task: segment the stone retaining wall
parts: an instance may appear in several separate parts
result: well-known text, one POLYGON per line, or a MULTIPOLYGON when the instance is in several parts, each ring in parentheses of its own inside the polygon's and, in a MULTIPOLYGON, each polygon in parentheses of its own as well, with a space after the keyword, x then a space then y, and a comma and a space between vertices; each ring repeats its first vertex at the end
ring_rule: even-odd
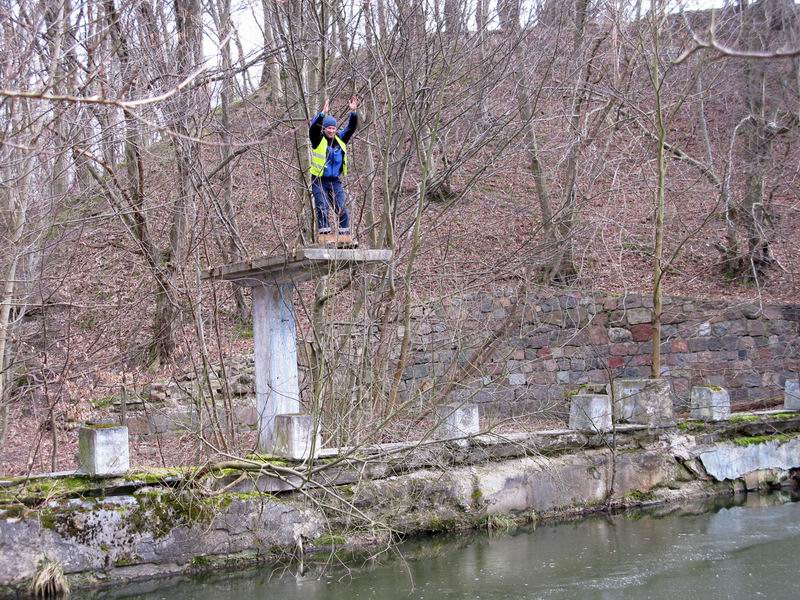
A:
MULTIPOLYGON (((496 343, 490 356, 471 377, 463 380, 451 399, 479 403, 482 415, 509 417, 544 414, 566 418, 569 408, 564 400, 569 393, 584 384, 606 384, 613 378, 649 377, 651 360, 651 298, 636 295, 616 296, 585 293, 542 298, 531 295, 525 299, 521 316, 496 343)), ((701 385, 721 386, 728 390, 733 405, 782 398, 784 382, 800 371, 800 305, 764 306, 666 297, 664 303, 661 375, 671 381, 676 409, 688 408, 691 387, 701 385)), ((515 310, 511 291, 499 288, 492 293, 475 293, 413 307, 409 361, 403 372, 400 388, 402 398, 417 398, 421 405, 439 392, 446 381, 515 310)), ((187 374, 183 381, 151 385, 143 391, 144 402, 129 404, 129 427, 132 435, 176 431, 194 431, 210 419, 211 410, 216 410, 219 423, 227 423, 227 410, 233 410, 233 421, 240 426, 255 427, 253 356, 231 359, 224 370, 217 368, 209 376, 187 374)), ((395 360, 399 358, 400 344, 405 331, 399 326, 389 347, 395 360)), ((301 379, 307 381, 308 372, 301 363, 301 379)))
MULTIPOLYGON (((525 301, 523 318, 498 342, 490 360, 482 365, 478 376, 466 381, 455 396, 480 403, 483 412, 503 416, 516 416, 551 409, 562 412, 569 408, 563 403, 564 396, 582 384, 607 382, 612 378, 649 377, 652 351, 651 298, 635 295, 572 294, 542 299, 529 296, 525 301)), ((800 369, 800 345, 798 341, 800 305, 766 306, 667 297, 664 301, 661 376, 670 379, 677 409, 687 407, 692 386, 711 385, 727 388, 733 404, 781 398, 784 382, 800 369)), ((448 299, 436 306, 417 307, 411 335, 411 360, 403 373, 403 390, 406 395, 428 393, 470 355, 470 348, 475 348, 505 321, 514 309, 511 293, 507 290, 448 299)))

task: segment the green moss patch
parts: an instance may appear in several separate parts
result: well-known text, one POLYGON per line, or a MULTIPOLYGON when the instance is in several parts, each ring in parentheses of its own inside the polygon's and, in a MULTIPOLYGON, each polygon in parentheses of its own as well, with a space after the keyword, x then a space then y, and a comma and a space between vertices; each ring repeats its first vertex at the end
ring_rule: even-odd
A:
POLYGON ((771 419, 782 421, 790 420, 796 418, 800 417, 800 413, 794 412, 781 412, 770 416, 771 419))
POLYGON ((332 534, 332 533, 322 535, 314 542, 316 546, 341 546, 347 544, 347 538, 341 535, 332 534))
POLYGON ((653 501, 657 499, 655 493, 651 491, 632 490, 624 495, 624 500, 630 502, 644 502, 653 501))
POLYGON ((67 498, 80 497, 87 495, 97 495, 102 493, 104 486, 96 480, 84 475, 76 475, 68 477, 27 479, 21 477, 8 480, 13 484, 0 489, 0 505, 20 503, 28 505, 36 505, 48 500, 55 500, 67 498))
POLYGON ((270 455, 266 454, 255 453, 251 453, 246 456, 246 460, 264 464, 268 465, 281 466, 290 466, 290 463, 285 459, 270 455))
POLYGON ((740 437, 732 440, 734 444, 740 447, 745 447, 767 443, 771 442, 784 443, 789 441, 796 437, 797 434, 779 433, 781 434, 777 434, 756 436, 740 437))
POLYGON ((189 468, 148 468, 128 472, 124 477, 126 481, 138 483, 144 483, 154 485, 162 484, 169 479, 178 479, 190 477, 192 473, 193 469, 189 468))
POLYGON ((205 526, 210 524, 218 513, 230 506, 232 500, 230 496, 219 496, 208 498, 187 492, 158 490, 152 492, 135 494, 137 505, 127 517, 132 533, 150 533, 156 538, 164 537, 177 527, 191 527, 197 525, 205 526))
POLYGON ((688 421, 679 422, 676 427, 682 432, 686 433, 691 432, 696 432, 705 431, 708 427, 706 422, 699 420, 686 420, 688 421))
POLYGON ((728 421, 732 424, 753 423, 761 421, 759 415, 744 414, 739 415, 732 415, 728 421))

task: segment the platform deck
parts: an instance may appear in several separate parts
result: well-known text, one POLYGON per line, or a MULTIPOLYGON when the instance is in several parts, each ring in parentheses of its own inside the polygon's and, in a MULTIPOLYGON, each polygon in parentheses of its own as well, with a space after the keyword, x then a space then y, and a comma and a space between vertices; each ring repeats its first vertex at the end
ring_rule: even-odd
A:
POLYGON ((345 249, 309 247, 298 249, 293 257, 281 256, 264 256, 245 261, 223 265, 209 269, 203 273, 201 279, 230 281, 240 285, 251 287, 266 284, 280 285, 290 283, 296 283, 331 274, 339 270, 356 266, 388 263, 392 256, 392 251, 387 249, 345 249))

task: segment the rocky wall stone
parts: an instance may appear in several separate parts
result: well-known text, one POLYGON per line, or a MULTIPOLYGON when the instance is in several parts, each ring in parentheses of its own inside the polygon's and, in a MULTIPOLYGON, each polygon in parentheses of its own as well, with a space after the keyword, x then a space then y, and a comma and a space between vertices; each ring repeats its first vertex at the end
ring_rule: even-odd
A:
MULTIPOLYGON (((480 403, 481 414, 505 417, 527 411, 513 408, 516 402, 530 407, 535 399, 546 405, 585 384, 608 382, 610 378, 650 378, 652 342, 652 299, 648 296, 575 293, 542 298, 532 295, 522 300, 525 304, 521 323, 495 344, 493 354, 480 368, 482 377, 472 379, 450 399, 480 403)), ((661 376, 670 379, 677 408, 688 407, 692 386, 720 386, 728 389, 734 410, 737 403, 781 401, 784 382, 800 369, 800 345, 798 341, 800 306, 761 306, 665 297, 662 321, 661 376)), ((513 297, 511 290, 500 287, 486 293, 471 293, 413 307, 410 350, 399 387, 401 398, 423 401, 434 395, 449 376, 511 313, 513 297)), ((233 419, 242 427, 252 427, 254 420, 245 408, 253 403, 253 357, 243 357, 200 377, 190 374, 179 381, 149 385, 137 405, 129 404, 129 425, 132 434, 184 431, 197 423, 177 417, 189 405, 213 391, 230 395, 236 407, 233 419), (147 401, 147 417, 138 416, 135 407, 144 410, 147 401)), ((390 344, 388 351, 393 361, 399 357, 399 344, 390 344)), ((403 327, 398 328, 397 341, 407 334, 403 327)))
MULTIPOLYGON (((634 295, 616 297, 599 294, 575 294, 539 299, 527 297, 524 324, 496 346, 495 359, 484 365, 484 373, 494 376, 503 372, 507 378, 504 383, 518 392, 512 397, 493 390, 490 394, 496 414, 503 402, 528 401, 533 394, 543 399, 564 396, 565 392, 591 382, 606 382, 611 378, 649 378, 652 346, 651 298, 634 295)), ((691 387, 696 386, 721 386, 728 389, 733 404, 753 401, 776 402, 782 397, 785 374, 800 369, 800 346, 797 342, 800 307, 784 306, 762 307, 667 297, 662 322, 661 375, 671 381, 676 408, 688 408, 691 387)), ((461 309, 473 314, 481 308, 487 318, 480 322, 480 331, 486 333, 500 324, 490 317, 501 304, 507 309, 511 296, 498 291, 495 296, 474 294, 459 305, 461 309)), ((450 331, 450 339, 467 339, 470 332, 450 331)), ((435 361, 427 369, 436 369, 435 361)))

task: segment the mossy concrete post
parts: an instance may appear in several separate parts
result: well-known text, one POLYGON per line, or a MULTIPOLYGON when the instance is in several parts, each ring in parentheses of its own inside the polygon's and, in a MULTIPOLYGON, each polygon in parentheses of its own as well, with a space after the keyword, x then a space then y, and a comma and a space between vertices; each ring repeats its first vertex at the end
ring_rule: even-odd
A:
POLYGON ((786 380, 784 388, 784 408, 788 410, 795 410, 800 411, 800 380, 795 379, 793 380, 786 380))
MULTIPOLYGON (((267 256, 213 268, 203 273, 202 280, 229 281, 252 289, 253 303, 253 328, 255 352, 255 368, 256 398, 259 427, 259 445, 261 452, 274 455, 276 448, 276 419, 278 415, 289 415, 290 430, 294 431, 300 411, 300 397, 298 381, 296 326, 293 298, 296 285, 301 282, 331 275, 339 270, 367 264, 386 263, 393 257, 391 250, 370 250, 323 248, 300 248, 290 256, 267 256)), ((311 435, 311 428, 298 427, 296 431, 304 431, 311 435)))
POLYGON ((694 386, 691 391, 691 407, 690 418, 707 421, 717 421, 726 420, 730 418, 731 411, 729 394, 725 389, 718 387, 694 386))
POLYGON ((608 395, 594 394, 577 394, 572 396, 570 406, 569 428, 575 430, 587 430, 597 432, 607 432, 613 428, 611 399, 608 395))
POLYGON ((129 436, 127 426, 88 425, 79 429, 79 463, 80 471, 92 476, 105 477, 124 475, 129 469, 129 436))
POLYGON ((652 427, 661 426, 670 426, 675 424, 671 393, 671 387, 669 381, 663 378, 655 379, 617 379, 612 382, 612 391, 614 406, 614 418, 618 421, 648 425, 652 427))

